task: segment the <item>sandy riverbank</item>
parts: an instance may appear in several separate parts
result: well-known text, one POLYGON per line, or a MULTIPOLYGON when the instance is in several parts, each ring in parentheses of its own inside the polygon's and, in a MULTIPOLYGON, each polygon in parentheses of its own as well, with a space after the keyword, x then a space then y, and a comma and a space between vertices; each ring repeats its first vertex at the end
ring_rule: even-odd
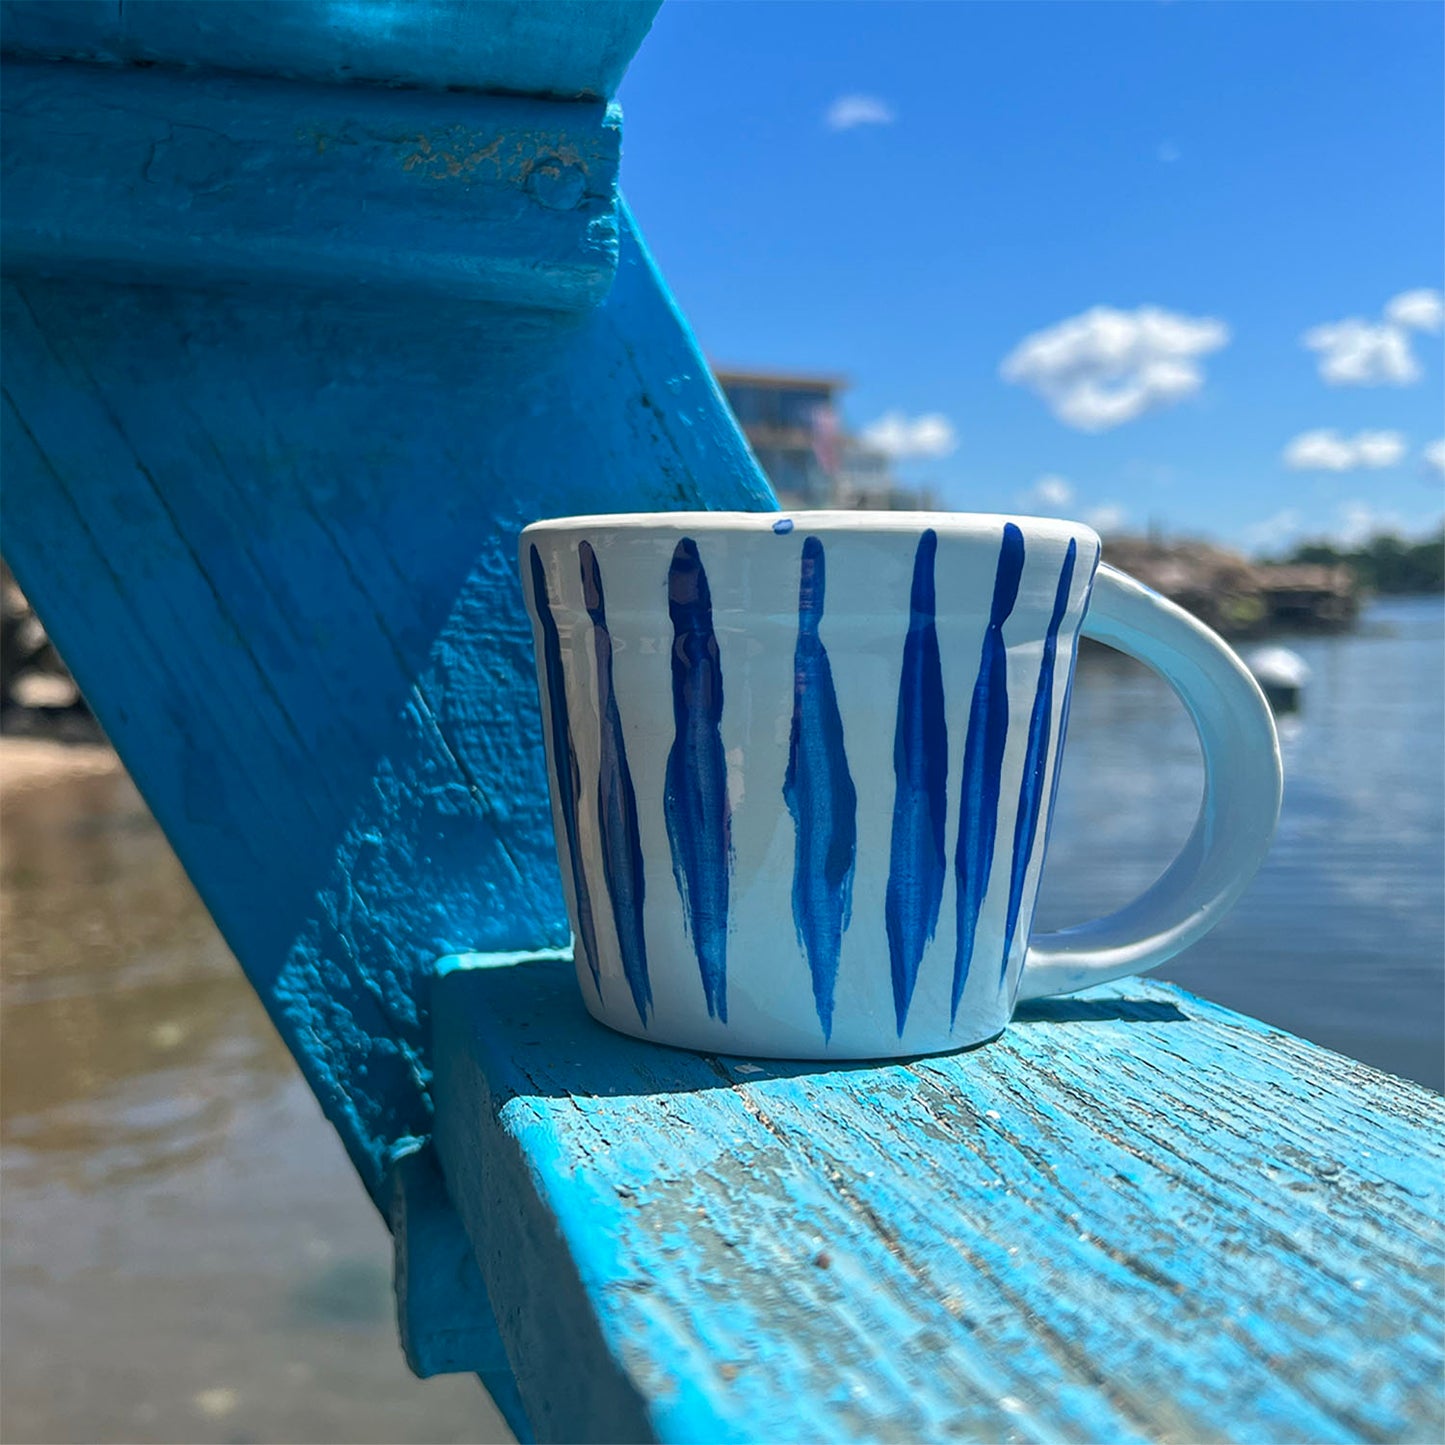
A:
POLYGON ((0 737, 0 799, 16 791, 45 786, 63 780, 89 776, 100 776, 120 771, 122 766, 114 750, 107 745, 90 743, 68 744, 49 739, 21 737, 0 737))

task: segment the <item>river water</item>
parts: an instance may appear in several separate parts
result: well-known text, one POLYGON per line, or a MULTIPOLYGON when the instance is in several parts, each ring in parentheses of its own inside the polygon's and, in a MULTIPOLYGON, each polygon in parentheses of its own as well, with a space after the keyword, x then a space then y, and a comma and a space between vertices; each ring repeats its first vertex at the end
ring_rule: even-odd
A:
POLYGON ((509 1438, 474 1378, 413 1379, 399 1355, 391 1299, 389 1238, 313 1098, 128 779, 118 772, 7 792, 0 844, 0 899, 3 903, 0 1084, 0 1442, 484 1441, 509 1438))
MULTIPOLYGON (((1345 636, 1281 639, 1305 660, 1312 673, 1300 714, 1280 720, 1286 783, 1280 826, 1269 859, 1236 909, 1203 941, 1159 970, 1162 977, 1368 1063, 1445 1091, 1445 605, 1434 599, 1385 599, 1367 609, 1357 630, 1345 636)), ((1164 684, 1133 661, 1102 651, 1085 655, 1076 684, 1062 783, 1036 927, 1052 928, 1078 922, 1130 900, 1158 875, 1188 835, 1201 793, 1201 771, 1192 726, 1164 684)))
MULTIPOLYGON (((388 1240, 335 1140, 147 812, 125 777, 115 772, 8 791, 0 847, 3 938, 0 1154, 3 1188, 0 1438, 6 1441, 455 1441, 505 1438, 480 1388, 468 1378, 415 1382, 402 1366, 391 1317, 388 1240)), ((1203 943, 1162 971, 1185 986, 1390 1071, 1442 1088, 1442 948, 1445 942, 1445 622, 1437 599, 1379 602, 1350 636, 1291 640, 1314 671, 1302 715, 1285 726, 1287 789, 1279 838, 1265 869, 1235 913, 1203 943)), ((1200 794, 1198 755, 1190 726, 1168 689, 1134 663, 1094 652, 1081 662, 1039 926, 1059 927, 1120 904, 1146 885, 1186 835, 1200 794)))

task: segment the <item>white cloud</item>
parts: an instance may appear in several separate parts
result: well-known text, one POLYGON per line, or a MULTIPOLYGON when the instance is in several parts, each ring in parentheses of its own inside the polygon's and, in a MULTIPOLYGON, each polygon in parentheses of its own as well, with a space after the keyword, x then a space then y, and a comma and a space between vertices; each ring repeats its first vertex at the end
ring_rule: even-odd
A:
POLYGON ((1405 454, 1405 440, 1398 432, 1384 431, 1361 432, 1355 434, 1353 445, 1361 467, 1372 469, 1381 469, 1397 465, 1405 454))
POLYGON ((1445 323, 1445 300, 1439 292, 1425 288, 1398 294, 1385 306, 1386 319, 1397 326, 1431 333, 1440 331, 1445 323))
POLYGON ((1360 431, 1353 437, 1345 437, 1331 429, 1319 429, 1300 434, 1287 445, 1283 453, 1284 464, 1290 469, 1343 472, 1359 469, 1381 469, 1397 465, 1405 455, 1405 442, 1400 433, 1391 431, 1360 431))
POLYGON ((1439 293, 1429 289, 1419 289, 1395 295, 1384 307, 1384 321, 1375 322, 1354 317, 1314 327, 1303 335, 1302 344, 1319 355, 1318 370, 1323 380, 1332 385, 1409 385, 1420 379, 1421 371, 1411 345, 1410 331, 1432 332, 1440 330, 1445 320, 1445 305, 1439 293))
POLYGON ((1252 550, 1270 552, 1280 550, 1299 535, 1303 522, 1303 515, 1296 508, 1286 508, 1261 521, 1246 527, 1243 536, 1246 543, 1252 550))
POLYGON ((864 429, 862 439, 870 447, 896 460, 945 457, 955 451, 958 444, 956 432, 951 422, 943 414, 933 413, 910 418, 900 411, 890 411, 864 429))
POLYGON ((896 115, 892 107, 880 97, 864 94, 854 93, 839 96, 829 106, 824 116, 824 122, 829 129, 837 132, 867 125, 889 125, 895 123, 896 115))
POLYGON ((1128 514, 1125 508, 1116 503, 1106 502, 1086 511, 1083 520, 1103 537, 1121 532, 1128 520, 1128 514))
POLYGON ((1303 346, 1320 354, 1318 366, 1320 377, 1332 385, 1407 385, 1419 379, 1420 371, 1411 349, 1408 335, 1403 328, 1388 324, 1374 324, 1355 318, 1313 327, 1303 338, 1303 346))
POLYGON ((1378 510, 1368 502, 1357 499, 1343 503, 1338 510, 1334 536, 1339 542, 1350 547, 1361 546, 1379 533, 1405 531, 1405 522, 1399 513, 1388 510, 1378 510))
POLYGON ((1072 503, 1075 494, 1073 486, 1063 477, 1056 474, 1047 474, 1040 477, 1020 499, 1021 506, 1027 511, 1043 511, 1050 514, 1055 514, 1072 503))
POLYGON ((1091 433, 1106 430, 1158 409, 1171 406, 1200 390, 1204 379, 1199 359, 1227 344, 1230 332, 1223 322, 1213 318, 1194 318, 1147 306, 1129 312, 1099 305, 1084 313, 1027 336, 1000 365, 1004 380, 1029 387, 1044 399, 1060 422, 1091 433))
POLYGON ((1441 477, 1445 479, 1445 436, 1428 444, 1423 450, 1422 455, 1426 468, 1435 472, 1441 477))

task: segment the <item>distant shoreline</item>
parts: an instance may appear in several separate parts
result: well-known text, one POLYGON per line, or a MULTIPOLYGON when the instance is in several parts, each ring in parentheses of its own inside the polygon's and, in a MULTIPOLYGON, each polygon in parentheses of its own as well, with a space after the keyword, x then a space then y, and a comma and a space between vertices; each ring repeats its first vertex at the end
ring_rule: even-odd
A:
MULTIPOLYGON (((124 771, 123 765, 109 743, 27 733, 23 734, 0 734, 0 798, 15 791, 44 786, 81 777, 103 776, 124 771)), ((1440 593, 1427 592, 1402 594, 1366 594, 1362 600, 1366 607, 1377 601, 1440 600, 1440 593)), ((1282 628, 1275 635, 1288 637, 1296 634, 1282 628)))

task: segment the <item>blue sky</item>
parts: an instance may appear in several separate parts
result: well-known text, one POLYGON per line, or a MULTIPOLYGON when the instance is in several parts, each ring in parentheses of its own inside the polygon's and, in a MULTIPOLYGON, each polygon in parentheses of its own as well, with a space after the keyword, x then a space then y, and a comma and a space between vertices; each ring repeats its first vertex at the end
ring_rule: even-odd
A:
POLYGON ((1439 305, 1445 225, 1445 95, 1442 8, 1434 3, 1091 3, 805 3, 669 0, 624 81, 624 188, 650 245, 708 355, 717 362, 845 374, 845 418, 858 431, 893 417, 877 434, 905 453, 900 473, 935 487, 949 506, 980 510, 1034 509, 1219 538, 1268 551, 1303 535, 1357 536, 1380 524, 1420 532, 1442 514, 1442 474, 1428 447, 1445 432, 1439 305))

